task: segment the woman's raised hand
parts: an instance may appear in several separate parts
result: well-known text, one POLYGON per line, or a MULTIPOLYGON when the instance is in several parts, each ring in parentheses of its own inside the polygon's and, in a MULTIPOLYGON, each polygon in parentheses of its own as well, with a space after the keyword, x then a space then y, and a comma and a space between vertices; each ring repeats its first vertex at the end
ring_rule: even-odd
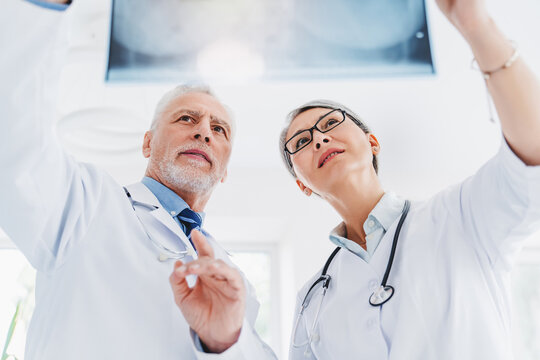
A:
POLYGON ((455 27, 465 36, 469 33, 474 31, 487 23, 490 19, 485 3, 485 0, 436 0, 436 2, 442 12, 455 27))

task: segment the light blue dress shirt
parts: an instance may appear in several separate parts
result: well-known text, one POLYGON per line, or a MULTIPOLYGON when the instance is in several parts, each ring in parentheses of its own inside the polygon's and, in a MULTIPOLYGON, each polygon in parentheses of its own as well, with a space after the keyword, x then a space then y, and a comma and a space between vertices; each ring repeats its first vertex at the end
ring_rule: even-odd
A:
POLYGON ((384 235, 388 229, 401 214, 404 206, 405 200, 398 197, 395 193, 390 192, 384 194, 372 211, 371 211, 363 225, 366 236, 366 250, 357 243, 347 238, 346 226, 343 222, 333 229, 329 237, 332 242, 338 246, 345 248, 358 256, 365 261, 369 262, 384 235))
MULTIPOLYGON (((185 226, 181 223, 177 217, 177 215, 189 206, 184 200, 173 191, 164 185, 150 177, 145 176, 141 181, 156 197, 163 207, 174 219, 181 227, 185 234, 186 231, 185 226)), ((196 349, 204 353, 205 351, 197 334, 194 334, 194 342, 196 349)), ((205 213, 203 212, 196 212, 204 222, 205 213)), ((202 231, 205 235, 206 232, 202 231)))
MULTIPOLYGON (((180 226, 185 234, 186 230, 185 225, 180 222, 177 215, 181 213, 184 209, 189 208, 189 205, 178 195, 173 191, 164 185, 157 181, 152 178, 145 176, 141 181, 156 197, 163 207, 174 219, 180 226)), ((201 218, 204 223, 205 214, 204 212, 196 212, 201 218)))

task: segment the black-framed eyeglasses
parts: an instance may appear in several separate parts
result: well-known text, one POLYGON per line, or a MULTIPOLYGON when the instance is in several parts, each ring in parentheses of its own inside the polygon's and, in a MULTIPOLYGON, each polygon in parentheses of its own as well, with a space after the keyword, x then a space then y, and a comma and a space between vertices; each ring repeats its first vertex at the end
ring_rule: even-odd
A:
POLYGON ((298 152, 310 144, 313 139, 313 129, 323 133, 329 132, 344 122, 346 115, 346 111, 339 109, 334 109, 320 117, 313 127, 299 131, 292 136, 285 144, 284 151, 289 154, 292 155, 298 152))

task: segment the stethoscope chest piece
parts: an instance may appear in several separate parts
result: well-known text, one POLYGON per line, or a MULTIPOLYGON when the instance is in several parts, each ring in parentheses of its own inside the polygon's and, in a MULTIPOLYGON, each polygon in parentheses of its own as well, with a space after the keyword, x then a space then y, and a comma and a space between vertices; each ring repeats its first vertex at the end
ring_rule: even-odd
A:
POLYGON ((381 285, 376 289, 370 297, 369 299, 369 303, 373 306, 380 306, 387 302, 394 294, 394 289, 393 287, 388 285, 386 286, 381 285))
POLYGON ((161 253, 158 255, 158 259, 160 262, 164 262, 168 260, 169 258, 170 257, 165 254, 161 253))

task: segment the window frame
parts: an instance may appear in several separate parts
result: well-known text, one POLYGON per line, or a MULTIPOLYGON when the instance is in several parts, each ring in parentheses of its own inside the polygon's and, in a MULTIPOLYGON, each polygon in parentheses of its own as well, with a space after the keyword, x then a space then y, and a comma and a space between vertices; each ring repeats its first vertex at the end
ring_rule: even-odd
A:
MULTIPOLYGON (((271 304, 270 309, 271 313, 279 315, 272 317, 272 321, 270 324, 270 341, 268 344, 276 354, 281 354, 283 346, 281 336, 282 325, 281 312, 281 295, 280 280, 281 274, 278 257, 279 253, 279 244, 270 242, 247 242, 223 242, 222 246, 231 255, 231 259, 234 263, 234 252, 261 252, 268 253, 270 258, 270 284, 271 304)), ((245 269, 239 269, 245 273, 245 269)))

